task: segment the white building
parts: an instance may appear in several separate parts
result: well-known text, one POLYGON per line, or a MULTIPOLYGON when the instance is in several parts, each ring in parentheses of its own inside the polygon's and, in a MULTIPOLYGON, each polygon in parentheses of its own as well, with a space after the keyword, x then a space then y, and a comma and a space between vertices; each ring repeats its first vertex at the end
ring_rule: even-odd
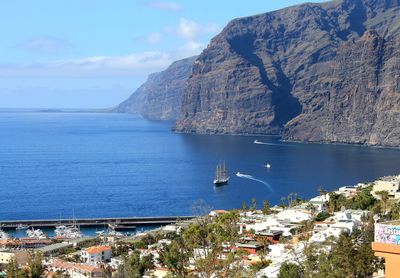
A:
POLYGON ((376 192, 383 191, 388 191, 390 199, 391 198, 397 199, 400 198, 400 175, 398 176, 394 176, 384 177, 379 180, 374 182, 373 189, 371 193, 375 198, 380 199, 380 196, 376 194, 376 192))
POLYGON ((318 212, 326 211, 327 209, 327 204, 330 198, 329 194, 325 194, 325 195, 318 196, 310 199, 309 203, 310 203, 314 206, 315 210, 315 213, 320 213, 318 212))
POLYGON ((112 254, 112 250, 110 246, 92 246, 81 251, 81 261, 88 264, 93 265, 99 265, 103 263, 111 260, 112 254))
POLYGON ((336 193, 340 194, 348 198, 355 196, 357 194, 359 187, 357 186, 342 186, 344 187, 340 187, 339 190, 334 193, 336 193))
POLYGON ((345 211, 343 212, 338 212, 329 220, 333 220, 334 224, 330 221, 318 223, 319 227, 314 227, 314 234, 310 237, 309 242, 322 242, 326 241, 329 237, 333 237, 337 238, 342 232, 351 233, 356 229, 360 228, 360 211, 355 211, 355 218, 350 211, 345 211))
POLYGON ((303 210, 293 209, 289 209, 282 211, 277 214, 277 220, 280 222, 301 223, 300 222, 308 220, 312 220, 313 217, 312 216, 309 212, 303 210))

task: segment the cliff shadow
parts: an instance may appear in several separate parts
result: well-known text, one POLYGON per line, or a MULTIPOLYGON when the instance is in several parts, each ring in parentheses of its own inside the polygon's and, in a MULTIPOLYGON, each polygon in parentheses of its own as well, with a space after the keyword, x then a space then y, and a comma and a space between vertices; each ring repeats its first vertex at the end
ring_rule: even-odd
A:
POLYGON ((256 36, 252 34, 246 34, 244 35, 232 38, 229 42, 232 50, 252 65, 258 68, 262 82, 272 93, 272 105, 274 108, 275 117, 271 124, 276 126, 283 127, 286 123, 300 114, 302 110, 302 107, 298 99, 293 96, 292 93, 293 86, 287 76, 282 69, 280 64, 276 62, 271 63, 271 67, 275 70, 277 86, 271 81, 265 69, 264 62, 255 52, 254 42, 256 38, 256 36))

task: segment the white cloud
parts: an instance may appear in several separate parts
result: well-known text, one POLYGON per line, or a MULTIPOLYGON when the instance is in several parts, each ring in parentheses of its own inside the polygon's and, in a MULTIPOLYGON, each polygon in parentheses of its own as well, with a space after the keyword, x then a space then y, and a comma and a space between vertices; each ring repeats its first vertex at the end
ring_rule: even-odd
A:
POLYGON ((207 23, 201 24, 193 20, 190 20, 185 18, 181 18, 179 23, 177 27, 165 26, 163 29, 164 32, 174 34, 186 40, 194 40, 203 35, 216 34, 220 29, 219 24, 211 23, 207 23))
POLYGON ((161 34, 158 32, 153 32, 149 34, 148 33, 147 40, 148 42, 152 44, 156 44, 156 43, 160 42, 161 38, 161 34))
POLYGON ((189 54, 187 55, 190 56, 191 56, 199 54, 206 46, 206 44, 194 41, 189 41, 184 45, 182 50, 189 54))
POLYGON ((28 40, 25 41, 17 45, 16 47, 31 51, 43 53, 56 53, 61 52, 71 47, 71 45, 67 42, 63 40, 55 38, 49 38, 43 37, 45 38, 36 38, 28 40))
POLYGON ((146 75, 152 72, 161 70, 167 67, 174 59, 169 52, 139 52, 123 56, 95 56, 78 58, 74 59, 58 60, 50 62, 24 64, 4 65, 0 65, 0 77, 33 76, 55 76, 70 77, 123 76, 129 76, 146 75))
POLYGON ((186 39, 191 39, 197 36, 200 30, 200 27, 198 23, 194 21, 185 19, 186 18, 182 18, 180 21, 177 31, 179 35, 186 39))
POLYGON ((182 10, 182 6, 180 4, 173 2, 169 2, 157 1, 155 2, 150 2, 148 5, 153 8, 156 9, 164 11, 173 12, 178 12, 182 10))
MULTIPOLYGON (((56 60, 48 62, 43 62, 20 64, 0 64, 0 77, 97 77, 140 77, 144 78, 151 73, 163 70, 173 62, 180 59, 199 54, 206 46, 203 40, 208 40, 209 35, 216 33, 219 29, 218 25, 210 23, 202 24, 195 21, 182 18, 176 26, 172 27, 165 27, 162 32, 153 32, 136 40, 145 41, 152 44, 160 43, 161 38, 165 39, 168 34, 182 39, 181 47, 168 51, 148 51, 132 53, 127 55, 113 56, 92 56, 69 59, 56 60)), ((57 49, 56 45, 49 42, 40 44, 38 43, 29 45, 44 51, 52 51, 57 49)))

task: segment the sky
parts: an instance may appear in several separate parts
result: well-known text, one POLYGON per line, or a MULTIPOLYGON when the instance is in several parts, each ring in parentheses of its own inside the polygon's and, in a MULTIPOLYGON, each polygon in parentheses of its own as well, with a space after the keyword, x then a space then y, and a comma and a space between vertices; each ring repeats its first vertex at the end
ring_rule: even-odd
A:
POLYGON ((170 1, 146 0, 5 0, 0 2, 0 108, 106 108, 115 106, 128 97, 146 80, 148 74, 163 70, 174 61, 201 53, 212 37, 218 34, 227 23, 234 18, 262 13, 305 2, 301 0, 174 0, 170 1))

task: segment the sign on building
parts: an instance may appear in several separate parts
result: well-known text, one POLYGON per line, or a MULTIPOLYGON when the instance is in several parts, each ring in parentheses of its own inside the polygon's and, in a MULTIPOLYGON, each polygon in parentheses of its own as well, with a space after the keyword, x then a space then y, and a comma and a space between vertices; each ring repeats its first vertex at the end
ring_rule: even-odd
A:
POLYGON ((375 224, 375 242, 385 243, 390 244, 400 245, 400 226, 391 225, 383 224, 375 224))

